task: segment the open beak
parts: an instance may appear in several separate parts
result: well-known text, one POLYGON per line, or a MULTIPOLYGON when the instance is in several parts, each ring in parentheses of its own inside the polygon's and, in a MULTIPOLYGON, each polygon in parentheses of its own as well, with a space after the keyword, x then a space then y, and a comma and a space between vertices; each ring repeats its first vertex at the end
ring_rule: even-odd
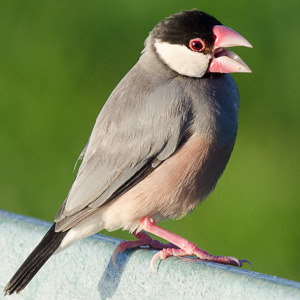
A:
POLYGON ((233 30, 225 26, 219 25, 213 26, 213 31, 215 38, 214 47, 210 64, 207 72, 214 73, 232 73, 236 72, 245 73, 252 73, 251 69, 246 65, 240 57, 233 52, 227 49, 227 47, 243 46, 246 47, 253 48, 251 44, 241 35, 233 30))

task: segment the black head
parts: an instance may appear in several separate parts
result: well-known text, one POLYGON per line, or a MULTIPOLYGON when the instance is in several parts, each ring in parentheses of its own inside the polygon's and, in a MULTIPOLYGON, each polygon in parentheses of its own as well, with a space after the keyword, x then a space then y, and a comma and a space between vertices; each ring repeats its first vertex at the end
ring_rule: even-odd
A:
POLYGON ((188 47, 190 40, 196 37, 201 37, 206 43, 206 48, 212 48, 214 41, 214 35, 212 30, 213 26, 218 25, 223 25, 217 19, 210 15, 206 13, 200 11, 195 9, 188 11, 184 11, 177 13, 158 23, 152 32, 154 38, 171 44, 175 44, 184 45, 188 47))
POLYGON ((251 72, 248 66, 236 55, 231 51, 225 48, 230 47, 239 46, 252 47, 250 43, 243 37, 232 29, 222 25, 219 21, 209 14, 194 9, 190 11, 185 11, 175 14, 160 22, 155 27, 150 34, 150 38, 147 40, 152 49, 155 53, 157 58, 173 71, 177 72, 178 74, 190 77, 202 78, 206 73, 222 73, 245 72, 251 72))

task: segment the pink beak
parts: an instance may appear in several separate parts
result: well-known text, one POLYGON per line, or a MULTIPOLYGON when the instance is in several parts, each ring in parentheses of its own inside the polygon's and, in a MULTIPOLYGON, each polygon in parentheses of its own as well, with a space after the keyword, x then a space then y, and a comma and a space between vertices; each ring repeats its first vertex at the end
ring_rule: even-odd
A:
POLYGON ((225 26, 219 25, 213 26, 213 32, 215 36, 215 40, 214 47, 210 64, 207 72, 214 73, 232 73, 237 72, 252 73, 251 69, 246 65, 240 57, 233 52, 225 48, 227 47, 242 46, 252 48, 252 46, 243 36, 231 29, 225 26))

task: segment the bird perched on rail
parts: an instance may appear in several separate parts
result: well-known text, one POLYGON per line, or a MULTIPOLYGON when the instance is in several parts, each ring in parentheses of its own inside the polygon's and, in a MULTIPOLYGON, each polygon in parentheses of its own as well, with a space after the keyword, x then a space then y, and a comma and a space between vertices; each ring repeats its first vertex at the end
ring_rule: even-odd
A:
POLYGON ((82 161, 75 180, 68 195, 57 214, 53 225, 42 240, 25 261, 4 289, 5 294, 18 293, 26 286, 51 255, 64 249, 81 239, 105 229, 111 231, 119 229, 128 230, 134 234, 136 241, 122 242, 117 248, 113 256, 114 263, 116 255, 126 249, 147 245, 160 250, 153 258, 152 265, 157 257, 194 255, 201 259, 226 264, 240 266, 248 260, 240 260, 230 256, 214 256, 199 248, 194 244, 160 227, 155 224, 165 219, 179 218, 192 211, 214 188, 226 166, 234 146, 238 125, 239 92, 235 82, 229 73, 236 72, 252 72, 241 58, 226 48, 237 46, 252 47, 250 43, 238 33, 223 25, 216 18, 195 9, 178 13, 158 23, 150 33, 145 42, 145 47, 137 64, 130 70, 113 91, 100 113, 88 142, 80 156, 82 161), (152 233, 170 242, 169 244, 163 244, 150 238, 146 232, 152 233))

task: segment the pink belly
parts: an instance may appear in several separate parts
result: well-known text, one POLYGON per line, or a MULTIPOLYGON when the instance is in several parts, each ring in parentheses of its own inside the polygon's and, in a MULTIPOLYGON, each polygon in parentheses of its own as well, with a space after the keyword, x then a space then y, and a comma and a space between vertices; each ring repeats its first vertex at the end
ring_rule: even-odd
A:
POLYGON ((213 142, 207 140, 198 134, 195 134, 170 157, 166 160, 144 179, 123 195, 113 201, 101 209, 102 220, 104 221, 104 227, 109 230, 114 230, 121 227, 124 229, 134 230, 140 219, 146 216, 154 217, 158 222, 166 218, 179 218, 195 208, 195 207, 201 200, 205 199, 214 188, 218 180, 225 168, 233 148, 233 144, 227 145, 219 145, 213 142))

